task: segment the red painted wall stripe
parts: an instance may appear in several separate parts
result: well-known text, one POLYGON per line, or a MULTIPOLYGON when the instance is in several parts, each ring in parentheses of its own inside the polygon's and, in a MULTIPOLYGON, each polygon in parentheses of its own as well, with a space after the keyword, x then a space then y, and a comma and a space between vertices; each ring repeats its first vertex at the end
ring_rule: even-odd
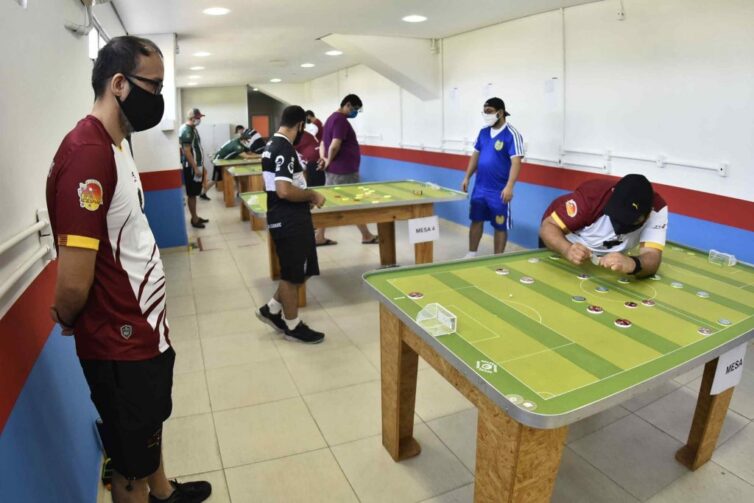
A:
MULTIPOLYGON (((688 189, 668 185, 653 183, 656 190, 661 193, 673 213, 689 216, 754 232, 754 202, 688 189)), ((463 171, 467 168, 469 156, 464 155, 386 147, 362 145, 361 150, 363 155, 416 163, 463 171)), ((618 177, 527 163, 521 173, 519 181, 566 190, 572 190, 585 181, 596 178, 617 179, 618 177)))
POLYGON ((182 169, 172 169, 169 170, 145 172, 139 173, 144 191, 150 191, 171 189, 180 188, 183 183, 182 169))
POLYGON ((57 262, 50 262, 0 321, 0 433, 3 430, 18 397, 53 328, 53 323, 48 313, 54 299, 54 290, 57 273, 57 262))

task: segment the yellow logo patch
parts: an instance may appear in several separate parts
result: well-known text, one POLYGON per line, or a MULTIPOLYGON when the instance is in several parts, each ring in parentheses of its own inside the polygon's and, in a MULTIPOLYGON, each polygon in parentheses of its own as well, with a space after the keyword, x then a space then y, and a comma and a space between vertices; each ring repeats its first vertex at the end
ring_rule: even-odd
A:
POLYGON ((571 199, 566 202, 566 211, 568 216, 572 218, 576 216, 578 212, 578 210, 577 203, 572 199, 571 199))
POLYGON ((495 221, 497 225, 500 225, 504 224, 505 220, 505 216, 503 215, 499 215, 495 217, 495 221))
POLYGON ((95 211, 103 204, 103 191, 100 182, 94 179, 89 179, 84 182, 79 184, 78 193, 81 208, 84 208, 90 211, 95 211))
POLYGON ((495 143, 494 147, 496 151, 500 151, 502 150, 504 146, 504 142, 500 140, 497 140, 495 143))

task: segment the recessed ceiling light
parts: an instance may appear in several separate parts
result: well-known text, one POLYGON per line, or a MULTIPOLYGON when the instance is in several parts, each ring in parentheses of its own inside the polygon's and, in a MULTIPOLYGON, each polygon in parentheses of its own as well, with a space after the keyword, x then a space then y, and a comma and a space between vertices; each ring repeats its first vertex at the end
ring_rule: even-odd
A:
POLYGON ((204 51, 201 51, 194 53, 193 56, 198 57, 206 57, 211 56, 211 53, 204 51))
POLYGON ((304 63, 300 65, 303 68, 311 68, 315 66, 315 64, 311 63, 304 63))
POLYGON ((271 78, 270 81, 272 83, 278 83, 282 81, 282 79, 278 78, 271 78))
POLYGON ((202 77, 199 75, 188 75, 188 78, 191 79, 199 79, 202 77))
POLYGON ((193 71, 198 71, 203 70, 206 68, 202 66, 193 66, 189 69, 193 71))
POLYGON ((343 54, 343 52, 338 50, 329 50, 331 51, 327 51, 325 54, 329 56, 338 56, 343 54))
POLYGON ((255 91, 259 91, 259 89, 255 87, 251 90, 255 91))
POLYGON ((185 85, 189 86, 195 86, 198 84, 195 82, 190 82, 185 85))
POLYGON ((225 15, 231 12, 230 9, 229 9, 222 7, 212 7, 210 8, 204 9, 202 12, 207 15, 216 16, 220 16, 225 15))
POLYGON ((427 20, 427 17, 419 15, 408 15, 404 17, 401 19, 405 22, 414 23, 418 23, 423 22, 427 20))

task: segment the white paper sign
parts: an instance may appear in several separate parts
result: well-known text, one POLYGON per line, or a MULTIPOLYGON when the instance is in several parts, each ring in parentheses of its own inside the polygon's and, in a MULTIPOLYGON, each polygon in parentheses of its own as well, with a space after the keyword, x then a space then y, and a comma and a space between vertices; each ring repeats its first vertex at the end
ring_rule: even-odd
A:
POLYGON ((710 394, 716 395, 728 389, 737 385, 740 381, 743 371, 744 358, 746 351, 746 344, 743 344, 727 352, 720 356, 718 362, 710 394))
POLYGON ((436 215, 428 217, 412 219, 408 220, 409 242, 413 244, 431 241, 435 241, 439 239, 439 220, 436 215))

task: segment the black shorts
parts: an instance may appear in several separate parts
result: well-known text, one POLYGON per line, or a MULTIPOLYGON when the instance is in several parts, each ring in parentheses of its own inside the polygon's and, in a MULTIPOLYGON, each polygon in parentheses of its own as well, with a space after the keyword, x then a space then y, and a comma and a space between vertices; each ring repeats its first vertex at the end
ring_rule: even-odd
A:
POLYGON ((277 236, 273 231, 271 234, 280 263, 280 278, 294 284, 303 284, 308 277, 319 275, 318 261, 313 227, 309 225, 300 231, 290 232, 283 236, 277 236))
POLYGON ((142 479, 154 473, 159 468, 162 442, 162 424, 170 415, 172 408, 171 396, 175 353, 172 348, 149 360, 136 361, 81 360, 81 365, 91 392, 91 398, 102 420, 100 432, 107 456, 111 459, 113 468, 126 479, 142 479))
POLYGON ((184 185, 185 187, 187 196, 191 197, 195 197, 201 195, 203 187, 202 181, 195 181, 194 178, 193 169, 189 166, 184 165, 183 170, 184 185))
POLYGON ((223 173, 222 174, 223 167, 214 165, 216 166, 213 166, 213 170, 212 181, 222 181, 222 177, 223 173))
POLYGON ((317 163, 311 162, 307 164, 306 172, 307 178, 307 186, 311 187, 320 186, 324 186, 326 180, 325 171, 317 169, 317 163))

